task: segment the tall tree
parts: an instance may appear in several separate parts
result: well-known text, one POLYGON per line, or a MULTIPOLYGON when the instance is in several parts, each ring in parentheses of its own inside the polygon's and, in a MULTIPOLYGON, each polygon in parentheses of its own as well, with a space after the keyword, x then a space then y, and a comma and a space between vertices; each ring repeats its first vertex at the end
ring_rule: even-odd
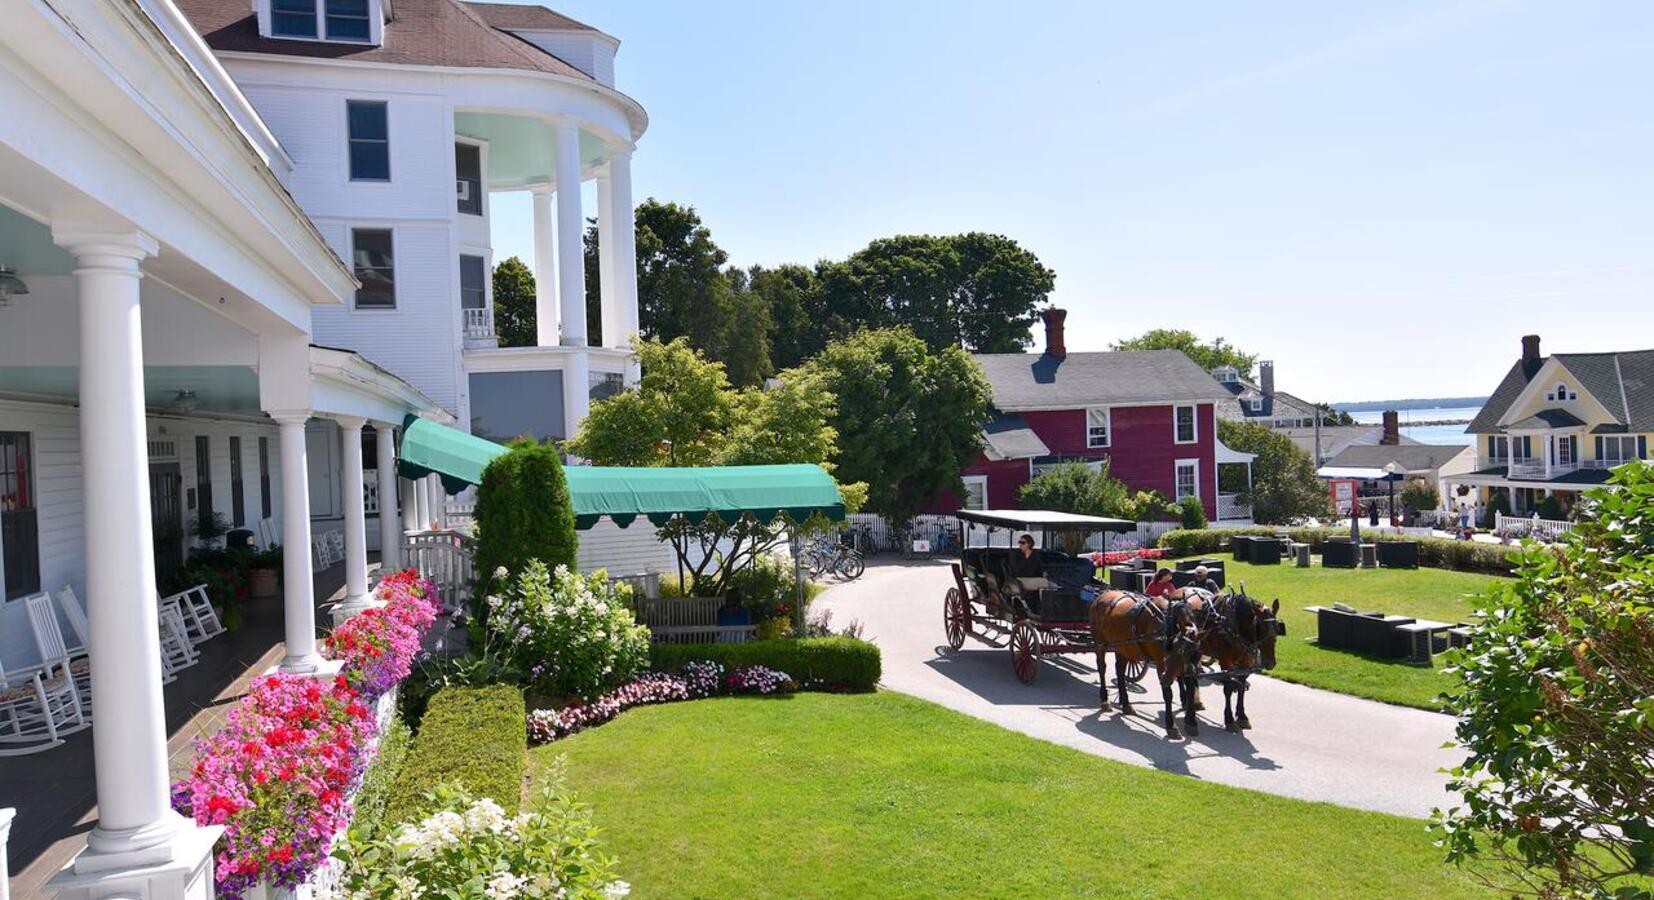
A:
POLYGON ((493 290, 493 313, 496 336, 501 347, 533 346, 537 343, 536 306, 536 283, 532 271, 520 258, 513 256, 496 265, 492 274, 493 290))
POLYGON ((712 239, 711 234, 693 208, 649 199, 636 207, 636 232, 640 329, 643 337, 656 337, 666 342, 685 336, 693 347, 715 360, 722 357, 725 322, 713 299, 727 287, 722 269, 729 257, 712 239))
MULTIPOLYGON (((1287 437, 1264 426, 1219 419, 1217 436, 1226 446, 1241 452, 1256 454, 1251 466, 1252 482, 1250 493, 1254 520, 1261 524, 1296 524, 1307 518, 1324 518, 1332 515, 1326 484, 1317 477, 1311 457, 1287 437)), ((1225 484, 1224 489, 1244 490, 1244 485, 1225 484)))
POLYGON ((772 325, 771 308, 764 297, 746 289, 747 274, 738 269, 730 269, 723 284, 714 291, 713 303, 720 310, 725 322, 721 359, 732 383, 740 388, 762 384, 774 371, 771 354, 772 325))
POLYGON ((820 351, 829 339, 828 323, 823 320, 823 305, 821 284, 814 271, 807 266, 788 264, 773 268, 753 267, 747 272, 746 290, 757 298, 767 310, 769 318, 769 350, 772 364, 780 370, 797 366, 820 351))
POLYGON ((973 233, 950 236, 900 236, 877 240, 840 263, 822 263, 818 268, 827 313, 820 318, 835 335, 861 327, 905 326, 934 349, 956 346, 979 352, 1014 352, 1031 342, 1030 328, 1054 284, 1054 273, 1040 263, 1037 257, 1004 236, 973 233))
POLYGON ((1204 369, 1210 370, 1227 365, 1235 367, 1243 377, 1251 379, 1258 355, 1243 352, 1220 337, 1209 342, 1203 341, 1191 331, 1180 329, 1153 329, 1137 337, 1117 342, 1112 345, 1113 350, 1180 350, 1204 369))
POLYGON ((838 433, 837 474, 842 481, 867 483, 867 507, 893 523, 904 523, 943 490, 963 493, 959 471, 976 457, 981 447, 981 429, 988 419, 989 389, 985 375, 967 352, 955 346, 933 351, 908 328, 894 328, 859 332, 829 345, 803 368, 819 378, 822 388, 837 397, 837 409, 830 422, 838 433))

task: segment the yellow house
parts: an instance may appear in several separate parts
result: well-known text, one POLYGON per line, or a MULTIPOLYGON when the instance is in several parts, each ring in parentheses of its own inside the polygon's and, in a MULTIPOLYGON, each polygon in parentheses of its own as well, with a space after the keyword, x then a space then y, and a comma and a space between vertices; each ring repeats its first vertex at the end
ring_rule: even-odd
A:
POLYGON ((1654 434, 1654 350, 1541 356, 1537 334, 1522 338, 1522 354, 1465 431, 1475 436, 1478 459, 1476 470, 1455 480, 1475 487, 1484 510, 1496 491, 1506 491, 1514 515, 1534 513, 1546 497, 1554 497, 1564 514, 1572 508, 1580 492, 1606 481, 1610 469, 1631 460, 1648 458, 1649 435, 1654 434))

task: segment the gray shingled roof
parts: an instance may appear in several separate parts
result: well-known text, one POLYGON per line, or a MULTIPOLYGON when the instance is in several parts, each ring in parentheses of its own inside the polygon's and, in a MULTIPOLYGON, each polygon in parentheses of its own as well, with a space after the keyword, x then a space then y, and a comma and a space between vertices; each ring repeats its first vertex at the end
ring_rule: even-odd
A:
POLYGON ((1075 352, 1062 359, 1045 354, 973 354, 991 384, 995 406, 1001 409, 1066 409, 1115 404, 1169 402, 1219 402, 1231 399, 1229 392, 1183 353, 1176 350, 1075 352))
POLYGON ((1351 445, 1326 461, 1325 465, 1331 467, 1350 467, 1381 468, 1394 461, 1409 473, 1418 473, 1437 469, 1468 449, 1466 445, 1443 445, 1415 444, 1411 445, 1351 445))
POLYGON ((1001 459, 1024 459, 1044 456, 1050 453, 1050 449, 1028 425, 1022 418, 996 411, 982 432, 991 455, 1001 459))
POLYGON ((1554 358, 1580 382, 1580 386, 1601 403, 1618 422, 1633 432, 1654 430, 1654 349, 1612 353, 1556 354, 1551 357, 1528 361, 1518 360, 1507 373, 1487 402, 1466 429, 1467 433, 1498 431, 1498 421, 1515 401, 1548 358, 1554 358))
POLYGON ((1583 420, 1568 411, 1559 409, 1547 409, 1506 426, 1507 430, 1532 430, 1552 428, 1576 427, 1584 424, 1583 420))

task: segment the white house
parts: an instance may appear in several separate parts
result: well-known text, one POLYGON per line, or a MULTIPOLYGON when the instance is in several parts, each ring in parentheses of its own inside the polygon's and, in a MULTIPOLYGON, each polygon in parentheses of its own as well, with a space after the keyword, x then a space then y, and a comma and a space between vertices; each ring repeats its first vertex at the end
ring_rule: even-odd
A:
POLYGON ((0 548, 0 667, 29 663, 33 645, 16 598, 69 584, 88 606, 99 818, 84 851, 56 882, 62 897, 196 897, 210 894, 210 849, 216 836, 169 811, 155 573, 184 553, 186 525, 217 513, 249 529, 268 519, 284 547, 287 671, 317 671, 310 546, 312 515, 345 533, 347 598, 366 595, 369 513, 382 508, 372 532, 393 562, 401 528, 397 505, 423 519, 434 502, 429 481, 398 483, 393 471, 395 431, 408 414, 502 435, 568 436, 597 395, 636 378, 624 344, 637 325, 630 155, 647 122, 640 106, 613 88, 615 39, 544 9, 430 0, 16 0, 0 28, 0 548), (533 192, 539 346, 499 349, 491 334, 489 191, 533 192), (586 322, 582 220, 595 212, 601 234, 602 328, 586 322), (595 180, 596 209, 583 208, 579 185, 595 180))

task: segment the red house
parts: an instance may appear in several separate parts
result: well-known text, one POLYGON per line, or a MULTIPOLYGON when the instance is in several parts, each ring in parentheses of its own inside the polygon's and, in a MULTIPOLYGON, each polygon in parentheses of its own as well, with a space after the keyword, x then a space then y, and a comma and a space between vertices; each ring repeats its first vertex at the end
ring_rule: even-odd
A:
POLYGON ((1066 311, 1052 308, 1044 313, 1046 344, 1043 353, 975 354, 993 389, 993 418, 984 430, 985 452, 962 472, 966 497, 940 496, 935 511, 946 512, 960 507, 1005 509, 1018 507, 1018 489, 1045 469, 1064 462, 1108 463, 1110 474, 1137 489, 1153 489, 1173 499, 1191 495, 1199 497, 1210 521, 1249 522, 1251 509, 1237 494, 1219 494, 1219 465, 1243 466, 1249 487, 1251 455, 1230 450, 1217 439, 1214 411, 1217 403, 1233 400, 1229 392, 1179 350, 1067 353, 1062 336, 1066 311))

